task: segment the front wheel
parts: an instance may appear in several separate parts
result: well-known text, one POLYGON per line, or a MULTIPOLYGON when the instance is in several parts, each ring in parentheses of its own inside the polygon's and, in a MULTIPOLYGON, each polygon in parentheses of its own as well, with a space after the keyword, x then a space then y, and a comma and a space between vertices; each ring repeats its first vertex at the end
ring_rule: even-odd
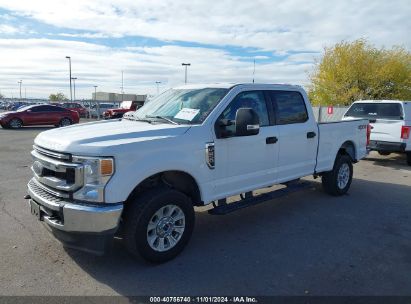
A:
POLYGON ((64 118, 60 121, 59 126, 61 127, 65 127, 71 125, 72 122, 71 121, 69 118, 64 118))
POLYGON ((9 127, 13 129, 17 129, 21 128, 23 124, 21 120, 17 118, 13 118, 13 120, 12 118, 8 124, 9 127))
POLYGON ((182 251, 190 239, 194 225, 194 209, 191 200, 184 194, 176 190, 165 188, 155 188, 143 194, 133 201, 128 202, 130 205, 126 207, 125 214, 124 238, 128 251, 134 255, 141 255, 145 260, 158 263, 165 262, 174 258, 182 251))
POLYGON ((351 158, 347 155, 338 155, 335 161, 334 166, 332 171, 327 172, 323 174, 322 179, 322 183, 324 191, 332 195, 336 196, 340 196, 346 193, 351 185, 353 172, 353 168, 351 158))

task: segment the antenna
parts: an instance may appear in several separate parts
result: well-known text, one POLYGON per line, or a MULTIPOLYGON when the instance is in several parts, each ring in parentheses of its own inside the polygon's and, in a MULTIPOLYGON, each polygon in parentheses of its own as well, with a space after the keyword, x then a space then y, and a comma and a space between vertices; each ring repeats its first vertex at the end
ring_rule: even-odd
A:
POLYGON ((254 81, 255 73, 255 57, 253 62, 254 62, 253 76, 253 79, 252 81, 254 84, 255 80, 254 81))

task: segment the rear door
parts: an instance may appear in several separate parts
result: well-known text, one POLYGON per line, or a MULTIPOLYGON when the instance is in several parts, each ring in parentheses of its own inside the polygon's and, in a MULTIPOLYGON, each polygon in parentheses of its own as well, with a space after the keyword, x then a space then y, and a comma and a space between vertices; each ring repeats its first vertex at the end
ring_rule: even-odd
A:
POLYGON ((310 119, 303 96, 299 91, 282 91, 276 90, 274 91, 269 91, 270 99, 274 107, 275 121, 278 129, 279 137, 278 141, 279 147, 278 161, 277 165, 278 175, 278 182, 289 181, 304 176, 312 174, 315 170, 318 141, 318 126, 314 119, 310 119))

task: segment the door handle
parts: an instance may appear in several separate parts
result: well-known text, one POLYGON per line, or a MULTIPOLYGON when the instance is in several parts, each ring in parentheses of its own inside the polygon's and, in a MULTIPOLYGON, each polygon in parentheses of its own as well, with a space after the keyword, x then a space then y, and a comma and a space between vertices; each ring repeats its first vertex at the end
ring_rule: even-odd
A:
POLYGON ((266 144, 275 144, 278 140, 278 138, 276 137, 267 137, 266 140, 266 144))
POLYGON ((316 133, 314 132, 308 132, 307 134, 307 138, 314 138, 316 135, 316 133))

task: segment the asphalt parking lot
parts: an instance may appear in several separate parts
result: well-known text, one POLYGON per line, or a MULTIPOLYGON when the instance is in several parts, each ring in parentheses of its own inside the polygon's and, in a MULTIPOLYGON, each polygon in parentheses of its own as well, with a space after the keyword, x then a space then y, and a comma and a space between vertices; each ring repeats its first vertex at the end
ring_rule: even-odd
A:
POLYGON ((31 162, 30 152, 34 137, 47 127, 25 128, 18 130, 0 130, 0 295, 9 295, 239 295, 411 295, 411 167, 406 166, 405 157, 398 155, 383 157, 373 153, 366 159, 355 165, 354 179, 349 194, 339 198, 331 197, 322 192, 320 181, 309 178, 313 188, 223 216, 212 216, 203 211, 197 213, 196 225, 191 241, 185 251, 173 261, 160 265, 151 265, 128 255, 119 240, 115 240, 112 249, 106 256, 98 257, 63 248, 31 214, 23 198, 26 193, 26 184, 31 176, 30 168, 31 162))

